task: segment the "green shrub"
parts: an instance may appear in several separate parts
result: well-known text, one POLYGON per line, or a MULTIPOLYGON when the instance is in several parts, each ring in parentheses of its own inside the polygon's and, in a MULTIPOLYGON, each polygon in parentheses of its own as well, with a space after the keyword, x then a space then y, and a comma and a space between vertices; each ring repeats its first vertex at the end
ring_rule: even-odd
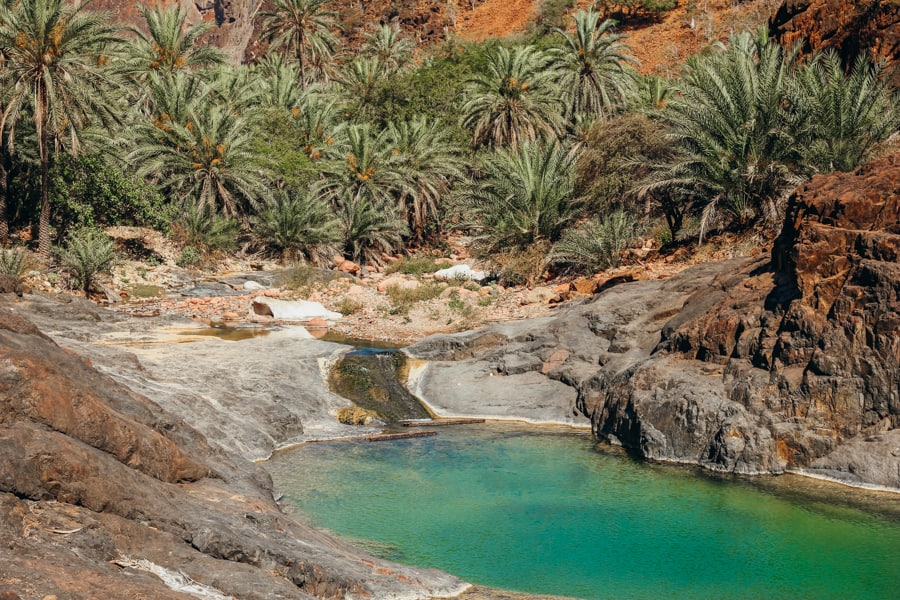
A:
POLYGON ((389 314, 407 314, 410 308, 415 304, 419 302, 430 300, 439 296, 443 290, 441 286, 434 284, 422 285, 415 288, 407 288, 400 286, 390 286, 385 290, 392 304, 389 314))
POLYGON ((62 153, 55 163, 51 177, 51 199, 54 224, 60 236, 65 236, 68 232, 91 227, 115 225, 133 225, 146 226, 161 230, 167 228, 171 214, 170 208, 156 189, 138 178, 127 176, 121 169, 99 155, 74 156, 62 153))
POLYGON ((364 308, 365 304, 355 299, 344 297, 337 303, 335 309, 343 315, 346 316, 353 314, 364 308))
POLYGON ((101 231, 86 229, 81 230, 70 236, 66 245, 58 251, 60 263, 73 277, 85 294, 89 293, 96 275, 100 273, 109 271, 116 259, 114 244, 111 238, 101 231))
POLYGON ((453 265, 445 261, 437 262, 435 258, 423 255, 403 257, 389 265, 386 270, 386 274, 397 273, 401 273, 409 275, 420 275, 429 273, 433 273, 439 270, 448 268, 453 265))
POLYGON ((202 252, 227 251, 234 249, 237 244, 237 236, 239 227, 237 222, 217 214, 204 206, 191 203, 186 203, 181 212, 172 225, 173 238, 178 242, 186 246, 190 246, 202 252))
POLYGON ((198 265, 202 259, 202 253, 194 247, 189 245, 184 247, 180 255, 176 260, 176 265, 183 268, 198 265))
POLYGON ((635 227, 635 219, 633 215, 623 210, 617 210, 594 221, 590 221, 573 230, 566 233, 554 247, 551 256, 552 262, 570 265, 573 269, 583 272, 593 272, 618 266, 621 252, 630 244, 634 237, 635 227))
POLYGON ((24 274, 30 267, 27 251, 20 248, 15 248, 10 250, 5 249, 0 252, 0 274, 10 275, 20 281, 24 274))

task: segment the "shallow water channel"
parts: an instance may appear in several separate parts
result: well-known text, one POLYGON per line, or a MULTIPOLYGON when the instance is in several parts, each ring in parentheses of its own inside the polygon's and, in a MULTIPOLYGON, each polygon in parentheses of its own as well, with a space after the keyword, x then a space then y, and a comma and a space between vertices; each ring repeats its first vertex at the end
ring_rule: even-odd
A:
POLYGON ((350 538, 376 555, 413 565, 441 568, 474 583, 511 590, 589 598, 890 598, 900 589, 900 496, 866 492, 796 477, 749 479, 716 477, 689 468, 643 463, 616 452, 598 451, 589 433, 575 430, 490 424, 443 427, 437 436, 386 442, 346 441, 308 444, 276 455, 267 465, 286 503, 298 507, 311 522, 350 538))

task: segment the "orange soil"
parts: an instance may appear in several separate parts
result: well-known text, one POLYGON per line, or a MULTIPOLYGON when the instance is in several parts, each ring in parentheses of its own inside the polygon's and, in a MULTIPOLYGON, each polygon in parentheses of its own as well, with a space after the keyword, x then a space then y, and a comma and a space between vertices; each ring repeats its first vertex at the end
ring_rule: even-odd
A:
POLYGON ((470 8, 469 0, 462 0, 457 3, 457 33, 464 41, 480 41, 492 37, 504 37, 523 32, 533 19, 534 10, 536 2, 532 0, 487 0, 477 5, 474 11, 470 8))
MULTIPOLYGON (((762 25, 777 7, 779 0, 751 0, 736 5, 729 0, 698 0, 690 10, 686 1, 682 0, 677 8, 665 14, 660 22, 646 25, 619 28, 620 32, 627 35, 626 43, 631 49, 633 55, 640 60, 640 71, 645 74, 652 73, 671 76, 677 73, 677 65, 713 41, 726 39, 730 33, 762 25)), ((523 33, 534 19, 535 10, 540 0, 485 0, 472 11, 468 0, 457 0, 457 21, 456 33, 465 41, 479 41, 492 37, 504 37, 523 33)), ((592 3, 587 0, 577 0, 576 8, 586 8, 592 3)))

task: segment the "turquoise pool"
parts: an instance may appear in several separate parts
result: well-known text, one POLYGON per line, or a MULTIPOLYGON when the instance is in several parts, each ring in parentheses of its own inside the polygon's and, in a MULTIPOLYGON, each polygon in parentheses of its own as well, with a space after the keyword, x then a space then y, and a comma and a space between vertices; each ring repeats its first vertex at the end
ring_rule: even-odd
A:
POLYGON ((438 436, 387 442, 350 441, 308 444, 281 454, 266 463, 286 501, 300 508, 313 523, 355 540, 372 553, 407 564, 440 568, 476 584, 528 592, 592 598, 900 598, 900 496, 867 493, 795 478, 752 480, 708 476, 693 469, 638 462, 618 453, 598 452, 589 434, 570 430, 549 430, 510 426, 466 426, 441 429, 438 436))

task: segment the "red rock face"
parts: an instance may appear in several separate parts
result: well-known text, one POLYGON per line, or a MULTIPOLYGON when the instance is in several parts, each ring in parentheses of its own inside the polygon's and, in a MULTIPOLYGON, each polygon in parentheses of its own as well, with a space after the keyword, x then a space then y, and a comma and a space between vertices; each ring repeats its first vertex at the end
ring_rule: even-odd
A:
POLYGON ((873 59, 887 59, 894 62, 900 61, 900 2, 876 0, 785 0, 770 21, 770 33, 786 47, 800 43, 806 53, 832 48, 837 51, 848 65, 862 52, 868 52, 873 59))
POLYGON ((752 367, 770 372, 770 388, 751 386, 742 391, 737 383, 731 393, 764 400, 766 410, 805 426, 779 429, 775 437, 780 451, 791 466, 806 466, 849 439, 876 435, 900 427, 900 153, 868 164, 851 173, 838 173, 815 177, 791 197, 782 233, 776 242, 770 265, 759 264, 745 272, 722 278, 719 284, 726 293, 712 304, 704 305, 702 293, 687 304, 696 306, 696 316, 678 320, 667 334, 669 348, 691 358, 728 364, 736 381, 752 367))

